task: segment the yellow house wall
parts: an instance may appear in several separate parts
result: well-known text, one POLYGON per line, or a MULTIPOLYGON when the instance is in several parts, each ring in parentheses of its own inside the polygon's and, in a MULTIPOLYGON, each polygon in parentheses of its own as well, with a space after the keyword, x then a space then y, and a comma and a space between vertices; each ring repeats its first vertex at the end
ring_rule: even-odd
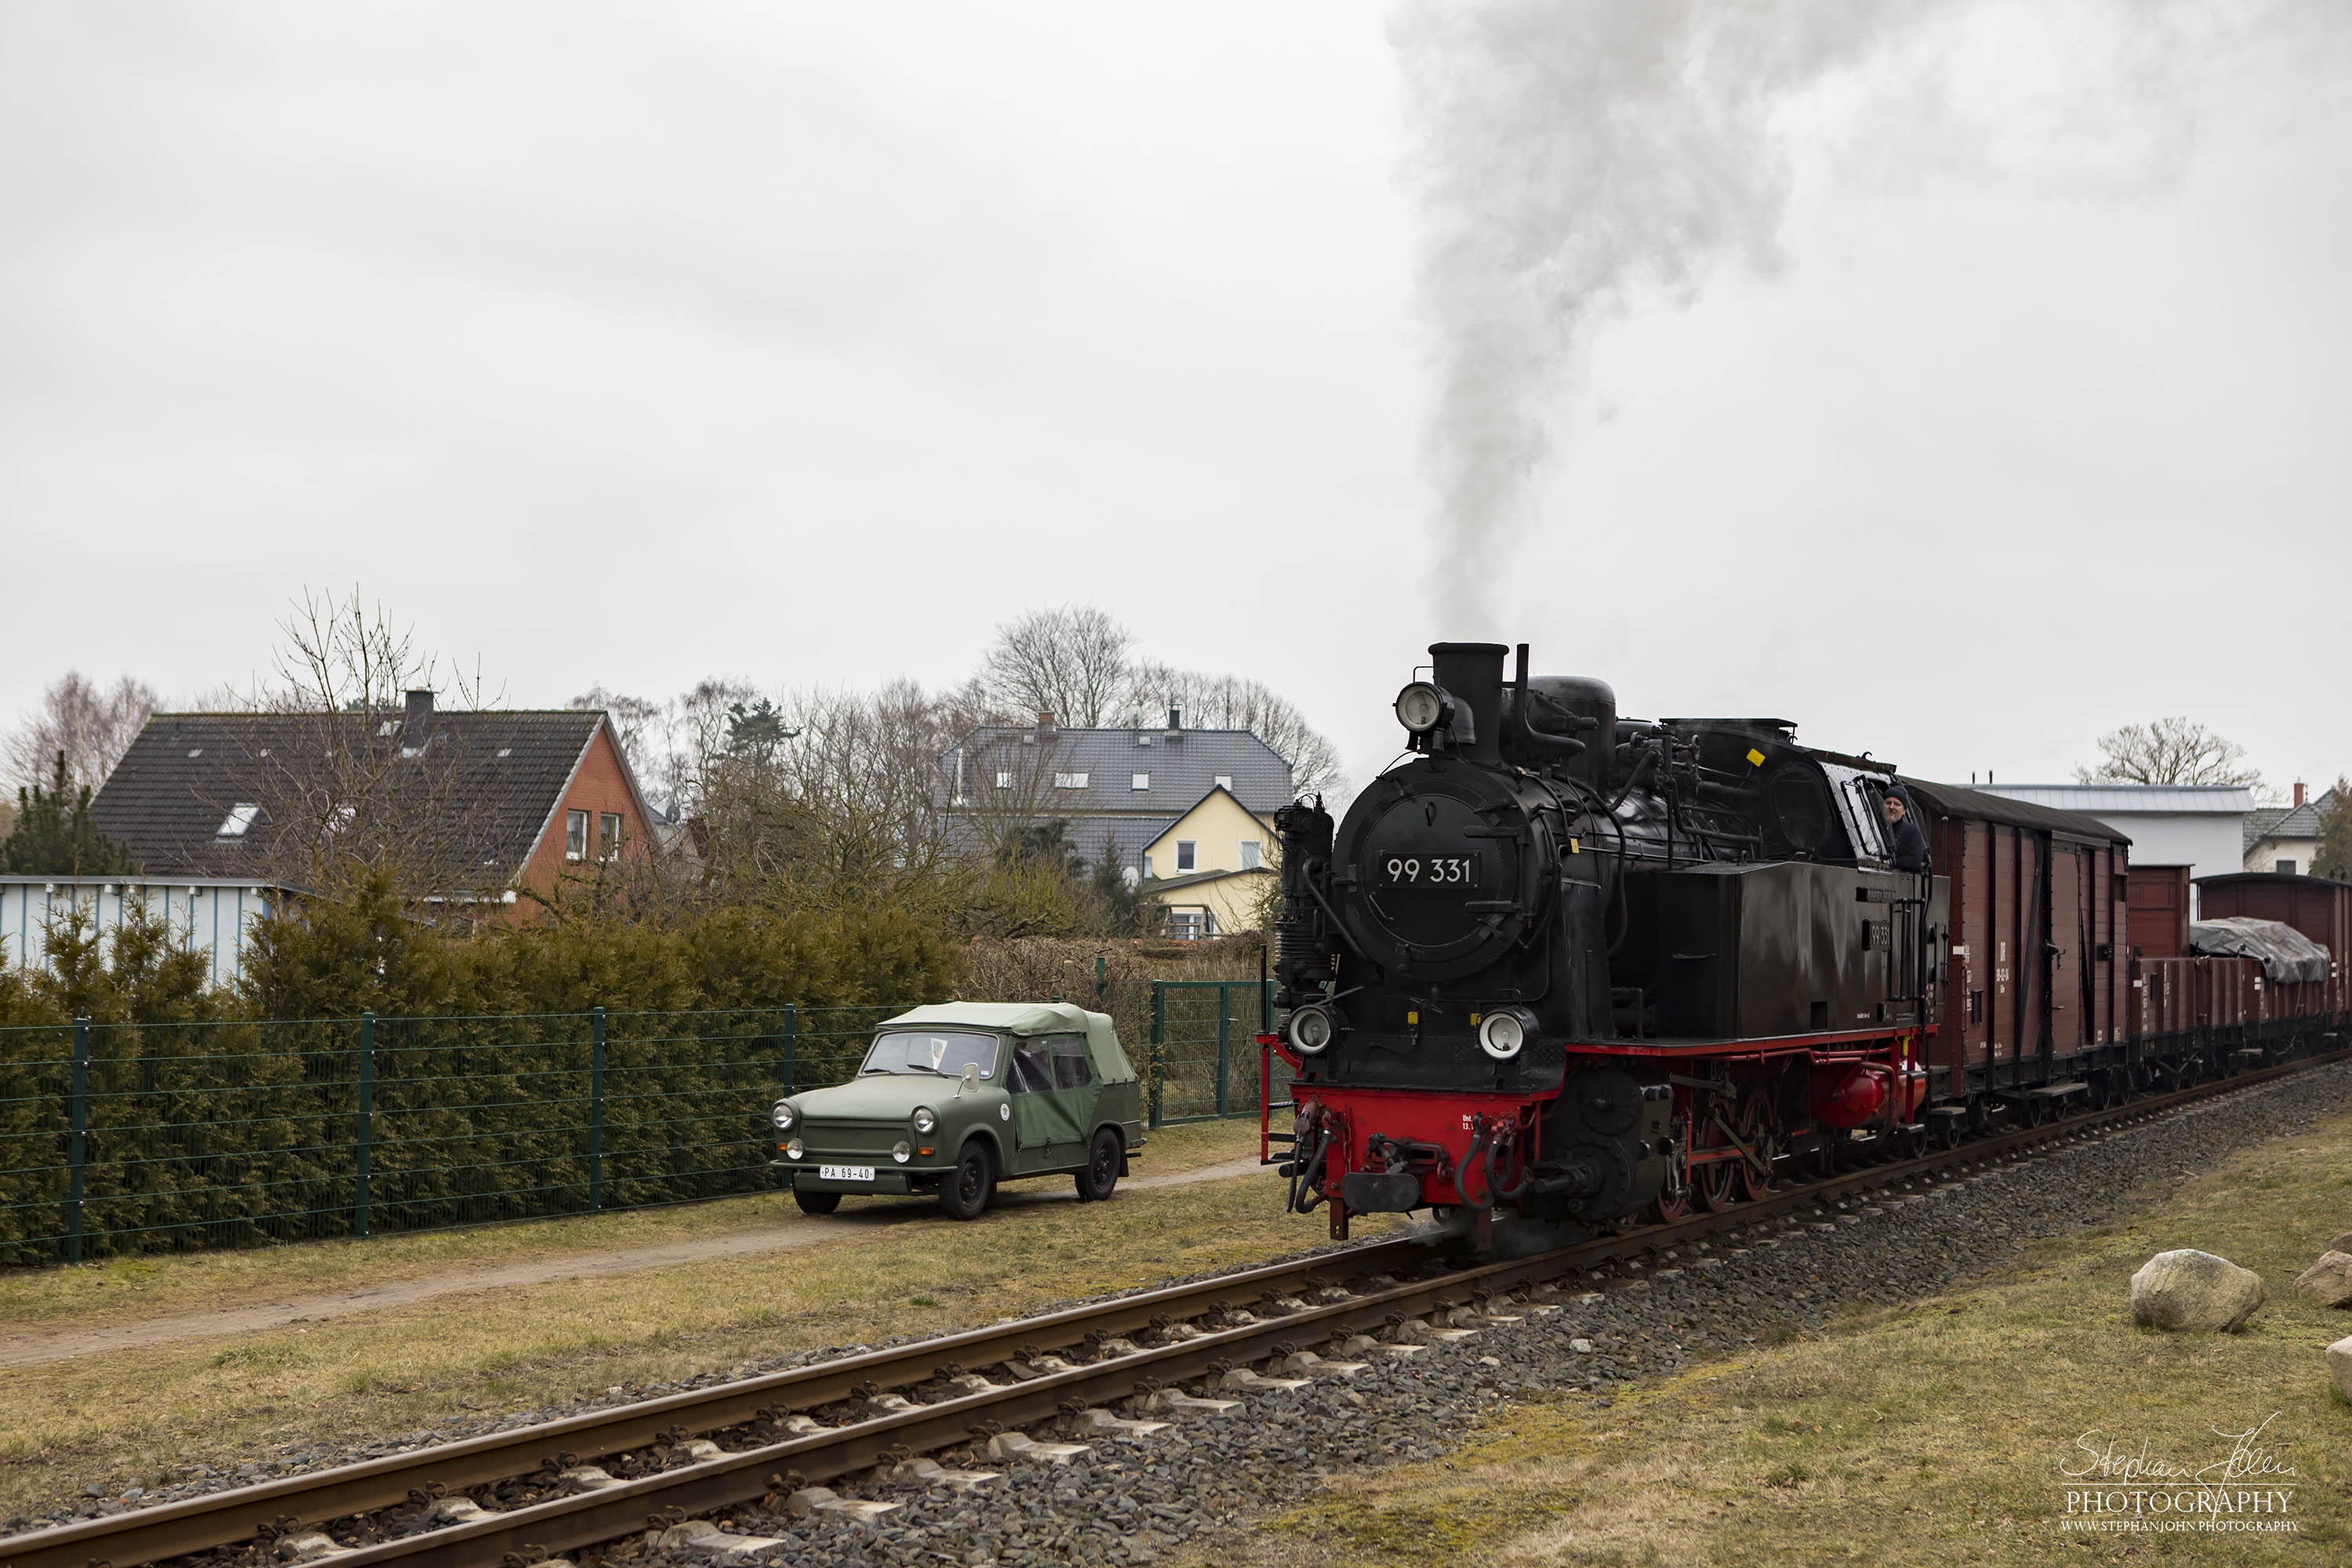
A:
POLYGON ((1241 869, 1240 847, 1244 839, 1255 839, 1260 844, 1261 864, 1270 868, 1276 865, 1277 843, 1271 826, 1247 811, 1229 794, 1217 790, 1202 800, 1148 847, 1148 862, 1152 879, 1168 879, 1195 872, 1241 869), (1188 871, 1178 870, 1175 845, 1180 840, 1192 840, 1197 846, 1195 865, 1188 871))

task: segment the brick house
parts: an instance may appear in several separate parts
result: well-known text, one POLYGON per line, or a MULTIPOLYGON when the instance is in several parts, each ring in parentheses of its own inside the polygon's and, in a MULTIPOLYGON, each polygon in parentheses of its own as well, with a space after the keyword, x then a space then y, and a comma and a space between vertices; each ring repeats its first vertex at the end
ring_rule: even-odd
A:
POLYGON ((307 891, 280 833, 340 831, 364 810, 398 810, 402 838, 438 844, 451 889, 432 900, 490 918, 520 918, 527 893, 551 894, 565 877, 651 853, 656 820, 601 710, 436 710, 431 691, 413 691, 397 718, 294 713, 156 713, 92 799, 91 816, 100 829, 129 848, 142 868, 131 878, 0 878, 0 959, 23 966, 43 962, 45 922, 78 902, 107 925, 140 901, 197 949, 209 951, 215 981, 236 979, 251 923, 284 900, 307 891), (336 784, 362 772, 378 807, 334 801, 336 784), (365 766, 336 774, 318 766, 320 752, 365 758, 365 766))

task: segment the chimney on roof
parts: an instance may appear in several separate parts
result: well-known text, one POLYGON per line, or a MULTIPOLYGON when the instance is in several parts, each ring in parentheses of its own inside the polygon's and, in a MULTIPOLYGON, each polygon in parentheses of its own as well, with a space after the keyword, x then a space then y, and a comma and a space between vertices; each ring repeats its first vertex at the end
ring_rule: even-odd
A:
POLYGON ((1053 730, 1055 726, 1055 716, 1052 710, 1039 710, 1036 714, 1037 727, 1042 730, 1053 730))
POLYGON ((2294 808, 2300 808, 2305 804, 2306 787, 2305 781, 2297 780, 2293 786, 2293 800, 2294 808))
POLYGON ((413 736, 428 725, 434 710, 435 693, 429 689, 411 689, 406 692, 403 728, 404 733, 413 736))
POLYGON ((1181 710, 1180 706, 1171 704, 1168 710, 1167 730, 1170 734, 1175 734, 1181 731, 1181 710))

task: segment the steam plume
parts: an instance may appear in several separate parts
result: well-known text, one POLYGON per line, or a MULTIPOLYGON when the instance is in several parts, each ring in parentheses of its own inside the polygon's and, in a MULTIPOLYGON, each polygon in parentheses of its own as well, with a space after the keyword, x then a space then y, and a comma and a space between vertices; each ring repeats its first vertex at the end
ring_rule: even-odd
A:
MULTIPOLYGON (((1688 301, 1727 258, 1771 270, 1791 184, 1784 110, 1824 81, 1924 39, 1928 59, 1960 14, 2001 8, 1976 0, 1433 0, 1401 11, 1392 25, 1414 146, 1408 170, 1425 223, 1420 297, 1435 342, 1435 392, 1424 439, 1440 507, 1440 624, 1467 631, 1488 605, 1502 550, 1531 519, 1531 479, 1549 455, 1558 395, 1573 384, 1593 335, 1640 290, 1688 301)), ((2158 135, 2149 161, 2176 165, 2187 139, 2184 82, 2250 41, 2278 41, 2336 8, 2278 0, 2218 6, 2208 0, 2043 0, 2010 10, 2063 65, 2086 30, 2107 52, 2085 68, 2179 135, 2158 135)), ((1953 120, 1951 138, 1984 145, 1939 150, 1948 162, 1998 161, 2018 127, 1953 120)), ((2053 101, 2073 102, 2075 84, 2052 86, 2053 101)))

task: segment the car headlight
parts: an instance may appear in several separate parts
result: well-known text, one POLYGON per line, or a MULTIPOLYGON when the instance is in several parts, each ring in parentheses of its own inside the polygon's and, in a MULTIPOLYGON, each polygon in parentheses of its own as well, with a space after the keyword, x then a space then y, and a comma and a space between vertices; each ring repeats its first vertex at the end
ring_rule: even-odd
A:
POLYGON ((1439 688, 1430 682, 1415 681, 1404 686, 1394 701, 1394 710, 1402 725, 1415 735, 1424 734, 1443 722, 1447 708, 1447 698, 1439 688))
POLYGON ((895 1144, 892 1150, 892 1156, 895 1162, 904 1164, 910 1160, 912 1153, 911 1144, 907 1141, 901 1140, 895 1144))
POLYGON ((912 1114, 911 1124, 918 1134, 927 1135, 933 1131, 938 1124, 937 1114, 929 1107, 918 1107, 912 1114))
POLYGON ((789 1130, 796 1121, 796 1112, 789 1100, 776 1102, 772 1114, 773 1122, 778 1131, 789 1130))
POLYGON ((1288 1022, 1287 1031, 1292 1047, 1303 1055, 1317 1055, 1328 1047, 1337 1033, 1336 1020, 1329 1009, 1320 1005, 1309 1005, 1294 1010, 1288 1022))
POLYGON ((1486 1014, 1478 1027, 1478 1040, 1482 1050, 1493 1059, 1505 1062, 1517 1056, 1537 1032, 1533 1016, 1522 1008, 1512 1007, 1486 1014))
POLYGON ((802 1140, 796 1137, 789 1141, 785 1147, 785 1152, 789 1159, 797 1161, 804 1155, 804 1145, 802 1140))

